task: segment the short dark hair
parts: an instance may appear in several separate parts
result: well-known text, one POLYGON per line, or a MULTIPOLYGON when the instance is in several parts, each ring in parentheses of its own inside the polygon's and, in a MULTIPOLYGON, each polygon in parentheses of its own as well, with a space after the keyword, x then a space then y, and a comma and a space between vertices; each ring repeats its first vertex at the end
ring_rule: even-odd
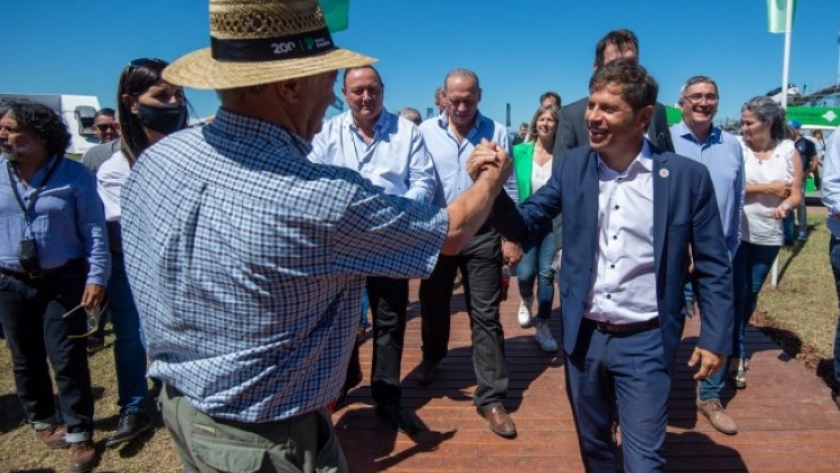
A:
POLYGON ((116 111, 112 108, 104 107, 95 113, 94 118, 94 119, 103 116, 114 118, 116 115, 116 111))
POLYGON ((11 112, 20 128, 36 135, 43 140, 45 148, 50 156, 63 156, 71 141, 71 135, 58 113, 45 105, 23 99, 11 99, 0 103, 0 118, 11 112))
POLYGON ((384 85, 380 74, 376 68, 370 65, 363 65, 365 66, 352 67, 344 69, 343 80, 343 86, 346 87, 346 80, 349 73, 355 70, 368 69, 374 72, 376 76, 380 86, 384 85))
POLYGON ((604 56, 606 48, 611 44, 620 50, 626 49, 632 45, 638 55, 639 50, 638 39, 636 35, 633 31, 626 29, 618 29, 610 32, 599 41, 596 46, 596 53, 595 57, 596 61, 596 68, 601 68, 604 64, 604 56))
POLYGON ((658 85, 653 77, 648 74, 645 68, 640 65, 635 59, 625 58, 619 58, 606 64, 602 67, 596 70, 589 82, 589 91, 592 93, 610 84, 616 84, 622 86, 621 98, 630 106, 634 113, 646 106, 651 106, 655 104, 658 92, 658 85))
POLYGON ((549 97, 553 97, 555 100, 558 107, 562 107, 562 102, 561 98, 559 94, 553 91, 547 91, 540 96, 540 104, 542 104, 545 99, 549 97))

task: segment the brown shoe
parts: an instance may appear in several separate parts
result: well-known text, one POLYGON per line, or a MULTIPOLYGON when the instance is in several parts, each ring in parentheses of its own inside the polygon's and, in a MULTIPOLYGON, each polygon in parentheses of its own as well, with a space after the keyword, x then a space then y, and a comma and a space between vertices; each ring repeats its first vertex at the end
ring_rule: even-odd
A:
POLYGON ((486 419, 491 430, 495 433, 505 438, 513 438, 517 435, 515 425, 503 406, 498 405, 481 408, 477 408, 478 413, 486 419))
POLYGON ((92 471, 95 465, 96 459, 96 453, 94 443, 89 440, 88 441, 78 442, 70 444, 70 458, 68 471, 71 473, 88 473, 92 471))
POLYGON ((45 444, 50 449, 60 449, 69 447, 69 444, 65 443, 66 426, 62 424, 54 424, 47 429, 43 430, 36 430, 35 433, 36 438, 45 444))
POLYGON ((729 435, 733 435, 737 433, 737 427, 735 421, 726 412, 719 399, 716 398, 705 401, 701 401, 698 397, 697 402, 698 412, 708 418, 713 427, 722 433, 729 435))

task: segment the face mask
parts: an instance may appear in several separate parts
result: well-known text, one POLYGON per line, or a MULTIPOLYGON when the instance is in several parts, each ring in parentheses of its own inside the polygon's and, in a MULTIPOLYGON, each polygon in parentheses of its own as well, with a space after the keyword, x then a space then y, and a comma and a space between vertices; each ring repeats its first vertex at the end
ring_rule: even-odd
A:
POLYGON ((138 119, 142 125, 161 134, 168 135, 184 128, 186 115, 186 106, 178 104, 158 106, 148 105, 142 103, 138 103, 138 119))

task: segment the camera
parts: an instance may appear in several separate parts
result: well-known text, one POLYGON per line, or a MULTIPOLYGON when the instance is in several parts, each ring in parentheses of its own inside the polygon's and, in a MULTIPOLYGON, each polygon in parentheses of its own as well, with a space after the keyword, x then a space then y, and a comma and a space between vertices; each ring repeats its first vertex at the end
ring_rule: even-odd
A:
POLYGON ((20 249, 19 262, 24 271, 34 274, 39 273, 41 269, 36 246, 36 240, 33 238, 29 238, 20 240, 20 249))

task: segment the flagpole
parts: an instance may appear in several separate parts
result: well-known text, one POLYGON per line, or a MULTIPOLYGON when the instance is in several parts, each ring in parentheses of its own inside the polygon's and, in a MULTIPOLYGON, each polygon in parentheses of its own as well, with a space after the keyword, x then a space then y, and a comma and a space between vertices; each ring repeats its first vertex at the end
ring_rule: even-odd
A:
POLYGON ((793 6, 794 0, 786 0, 786 18, 783 64, 782 89, 782 101, 781 106, 786 109, 788 100, 789 67, 790 59, 791 39, 793 15, 793 6))
MULTIPOLYGON (((786 0, 785 32, 782 85, 781 91, 782 95, 781 107, 786 110, 788 105, 788 93, 790 53, 793 15, 793 9, 794 0, 786 0)), ((774 261, 771 271, 771 282, 774 287, 778 285, 778 256, 774 261)))

